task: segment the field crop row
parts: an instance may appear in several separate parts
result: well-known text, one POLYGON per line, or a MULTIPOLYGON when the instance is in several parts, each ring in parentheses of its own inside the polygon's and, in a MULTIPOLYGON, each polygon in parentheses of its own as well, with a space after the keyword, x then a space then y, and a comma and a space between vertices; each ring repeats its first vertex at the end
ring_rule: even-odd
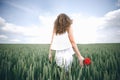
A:
MULTIPOLYGON (((120 44, 84 44, 78 45, 80 51, 83 56, 91 58, 92 62, 91 65, 87 66, 85 66, 82 68, 79 66, 78 61, 76 56, 74 54, 74 59, 72 65, 72 67, 67 73, 63 70, 65 69, 59 68, 56 64, 54 59, 52 63, 49 62, 48 57, 48 53, 49 45, 35 44, 1 44, 0 47, 0 80, 120 80, 120 61, 119 63, 120 57, 120 44)), ((55 51, 52 53, 55 54, 55 51)))

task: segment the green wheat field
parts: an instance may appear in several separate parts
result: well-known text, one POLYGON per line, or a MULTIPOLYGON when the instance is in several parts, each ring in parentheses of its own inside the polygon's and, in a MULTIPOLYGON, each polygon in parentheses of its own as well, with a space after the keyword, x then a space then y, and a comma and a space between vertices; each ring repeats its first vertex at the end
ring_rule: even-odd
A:
MULTIPOLYGON (((120 43, 116 44, 79 44, 78 47, 81 53, 84 57, 88 57, 91 58, 92 62, 91 65, 87 66, 84 66, 82 69, 80 66, 77 58, 75 54, 74 57, 74 58, 71 69, 67 72, 66 73, 64 69, 58 67, 56 64, 54 59, 52 63, 50 63, 48 59, 48 55, 49 45, 39 44, 0 44, 0 80, 120 80, 120 43)), ((55 52, 54 50, 53 53, 53 58, 54 58, 55 52)))

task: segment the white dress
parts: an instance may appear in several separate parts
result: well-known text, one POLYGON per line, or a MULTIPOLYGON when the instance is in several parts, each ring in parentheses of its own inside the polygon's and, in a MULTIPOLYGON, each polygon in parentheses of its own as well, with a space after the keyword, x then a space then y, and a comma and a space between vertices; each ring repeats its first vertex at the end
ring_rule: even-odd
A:
POLYGON ((51 44, 51 48, 52 50, 56 50, 55 58, 56 62, 57 65, 61 67, 65 67, 65 68, 67 71, 69 67, 70 67, 73 60, 73 56, 74 52, 72 48, 72 46, 68 37, 68 33, 66 31, 66 33, 59 35, 54 35, 53 43, 51 44))

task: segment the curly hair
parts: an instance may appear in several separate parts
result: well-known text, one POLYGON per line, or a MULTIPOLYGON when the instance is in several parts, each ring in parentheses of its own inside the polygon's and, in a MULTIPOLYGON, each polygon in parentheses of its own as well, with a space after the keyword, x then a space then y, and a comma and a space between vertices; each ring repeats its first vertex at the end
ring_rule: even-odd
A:
POLYGON ((61 34, 65 33, 72 23, 72 21, 66 14, 62 13, 59 15, 58 14, 56 21, 55 19, 54 27, 56 34, 57 36, 57 34, 61 34))

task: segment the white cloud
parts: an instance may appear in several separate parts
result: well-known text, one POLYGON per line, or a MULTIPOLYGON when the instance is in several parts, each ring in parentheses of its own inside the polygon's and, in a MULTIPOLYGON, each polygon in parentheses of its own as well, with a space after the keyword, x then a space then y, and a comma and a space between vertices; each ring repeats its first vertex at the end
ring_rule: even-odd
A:
POLYGON ((10 40, 8 41, 14 42, 18 42, 19 41, 20 42, 21 40, 21 43, 24 38, 27 44, 28 43, 49 43, 50 41, 52 31, 53 27, 52 29, 53 25, 52 26, 53 22, 51 19, 53 18, 47 17, 42 16, 44 17, 39 17, 41 24, 40 26, 34 26, 36 25, 32 26, 28 27, 29 26, 19 26, 11 23, 7 23, 7 21, 3 27, 1 27, 1 30, 6 33, 11 34, 12 37, 16 38, 21 36, 24 37, 19 40, 17 39, 10 40), (47 21, 47 24, 44 22, 47 21))
POLYGON ((40 17, 40 19, 41 25, 39 26, 34 26, 36 25, 32 26, 27 27, 29 26, 20 26, 10 23, 4 23, 6 24, 4 27, 0 28, 4 31, 12 33, 19 34, 26 36, 31 36, 35 37, 36 36, 40 36, 44 34, 48 34, 52 31, 53 25, 53 21, 51 19, 53 18, 46 17, 42 16, 44 17, 40 17))
POLYGON ((98 31, 97 35, 100 37, 98 37, 99 41, 108 42, 120 42, 120 37, 119 39, 120 33, 119 35, 120 27, 120 9, 112 11, 111 11, 106 14, 103 18, 104 24, 103 23, 101 27, 103 28, 100 28, 96 31, 98 31), (99 35, 104 35, 104 37, 102 36, 99 35))
POLYGON ((115 25, 120 27, 120 9, 116 10, 115 10, 107 13, 104 17, 107 25, 112 26, 114 26, 115 25))
POLYGON ((102 19, 104 20, 101 20, 105 23, 101 24, 103 25, 99 27, 103 27, 100 29, 105 29, 112 28, 110 29, 116 28, 120 28, 120 9, 112 11, 111 11, 106 14, 102 19))
MULTIPOLYGON (((119 9, 117 10, 116 10, 109 12, 102 17, 88 16, 87 16, 80 14, 71 14, 70 16, 73 20, 73 25, 72 25, 74 33, 75 38, 78 44, 79 43, 88 43, 105 42, 113 42, 115 41, 120 42, 119 38, 115 37, 118 36, 120 36, 120 22, 119 24, 120 18, 120 9, 119 9)), ((52 32, 54 21, 56 17, 56 16, 47 15, 43 15, 38 17, 40 21, 40 26, 35 26, 37 25, 31 26, 21 26, 10 23, 4 22, 6 21, 2 18, 0 18, 0 25, 4 23, 4 24, 1 28, 2 32, 3 30, 5 34, 6 33, 10 34, 13 38, 10 39, 13 39, 8 41, 13 42, 20 42, 24 43, 23 39, 25 40, 25 43, 50 43, 52 32), (19 36, 23 38, 17 38, 19 37, 19 36)))
POLYGON ((14 33, 20 33, 24 32, 24 27, 18 26, 11 23, 6 23, 6 24, 3 28, 2 26, 2 30, 14 33))
POLYGON ((111 11, 106 14, 104 15, 106 16, 100 17, 96 17, 86 16, 78 14, 77 14, 73 17, 74 19, 73 27, 75 31, 75 37, 77 42, 82 43, 88 43, 103 42, 120 42, 119 35, 120 37, 119 33, 120 27, 120 9, 112 11, 111 11))
POLYGON ((5 21, 1 16, 0 18, 0 27, 4 26, 5 25, 5 21))
POLYGON ((50 43, 50 38, 47 34, 47 36, 45 35, 41 35, 43 36, 35 37, 29 37, 25 39, 29 42, 26 43, 42 43, 42 44, 46 43, 50 43))
POLYGON ((18 39, 10 39, 10 42, 20 42, 20 40, 18 39))
POLYGON ((0 35, 0 39, 6 39, 9 38, 5 35, 0 35))
POLYGON ((56 17, 57 16, 46 15, 48 16, 44 15, 46 16, 39 16, 39 21, 40 19, 41 26, 51 28, 53 27, 54 21, 56 17))
POLYGON ((91 16, 87 16, 79 14, 73 14, 70 16, 74 16, 72 17, 73 21, 73 25, 72 25, 74 30, 74 34, 77 42, 80 43, 92 43, 96 42, 97 37, 96 33, 97 34, 96 30, 100 27, 98 26, 101 26, 104 22, 102 18, 99 18, 91 16))

